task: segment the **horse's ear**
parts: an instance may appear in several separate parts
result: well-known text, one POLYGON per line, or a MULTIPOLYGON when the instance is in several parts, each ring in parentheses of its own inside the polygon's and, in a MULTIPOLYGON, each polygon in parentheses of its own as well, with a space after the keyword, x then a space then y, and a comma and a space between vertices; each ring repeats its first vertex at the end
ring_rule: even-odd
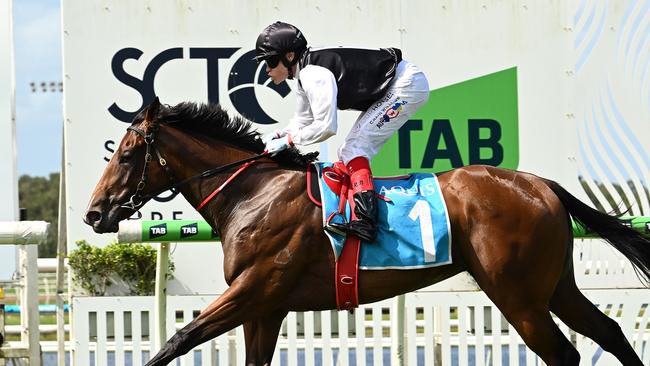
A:
POLYGON ((155 119, 159 112, 161 105, 158 97, 156 96, 152 103, 148 106, 146 111, 145 118, 146 121, 152 121, 155 119))

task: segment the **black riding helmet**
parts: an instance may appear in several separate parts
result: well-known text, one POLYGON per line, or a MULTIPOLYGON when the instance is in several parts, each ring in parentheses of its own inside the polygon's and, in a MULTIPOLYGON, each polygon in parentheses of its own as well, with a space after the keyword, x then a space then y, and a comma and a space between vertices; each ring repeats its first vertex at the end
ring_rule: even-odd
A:
POLYGON ((280 60, 289 71, 289 79, 293 78, 292 66, 296 64, 307 46, 307 41, 303 34, 299 29, 292 25, 284 22, 277 21, 264 29, 257 38, 256 45, 256 56, 254 59, 258 62, 267 61, 271 67, 275 67, 280 60), (296 56, 292 61, 288 61, 285 56, 286 52, 295 52, 296 56))

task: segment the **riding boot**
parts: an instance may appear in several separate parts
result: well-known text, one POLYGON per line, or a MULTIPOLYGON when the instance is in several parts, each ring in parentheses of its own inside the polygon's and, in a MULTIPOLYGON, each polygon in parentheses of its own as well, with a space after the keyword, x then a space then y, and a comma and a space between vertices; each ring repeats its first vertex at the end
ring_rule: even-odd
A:
POLYGON ((374 242, 377 231, 377 217, 378 213, 377 206, 377 198, 374 190, 360 192, 354 193, 353 198, 355 203, 355 207, 354 211, 357 219, 350 222, 347 226, 347 232, 354 235, 367 242, 374 242))
POLYGON ((350 176, 351 187, 353 191, 353 198, 355 205, 354 212, 357 220, 353 220, 346 224, 330 224, 337 229, 349 234, 354 235, 366 242, 374 242, 376 237, 377 229, 377 221, 378 211, 376 195, 374 189, 372 176, 368 159, 364 157, 358 157, 351 160, 347 165, 347 169, 350 176))

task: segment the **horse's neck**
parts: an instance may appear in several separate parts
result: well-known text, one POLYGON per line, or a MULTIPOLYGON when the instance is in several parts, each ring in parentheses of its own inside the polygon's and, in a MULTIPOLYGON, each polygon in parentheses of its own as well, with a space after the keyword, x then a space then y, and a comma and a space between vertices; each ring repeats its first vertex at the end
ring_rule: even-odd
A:
MULTIPOLYGON (((179 163, 174 171, 178 171, 179 180, 189 179, 209 170, 243 159, 249 156, 240 152, 224 152, 216 154, 210 151, 192 151, 187 155, 186 161, 179 163)), ((221 186, 237 171, 238 167, 233 168, 207 177, 198 177, 189 182, 186 186, 181 189, 181 192, 185 197, 194 207, 198 207, 201 202, 216 188, 221 186)), ((238 186, 242 185, 242 179, 248 172, 244 171, 227 184, 228 188, 233 185, 238 186)))
MULTIPOLYGON (((199 213, 216 228, 221 229, 236 220, 237 216, 271 203, 273 199, 282 194, 282 190, 271 186, 270 181, 281 181, 283 185, 298 179, 301 172, 293 170, 284 170, 275 163, 264 159, 251 165, 226 185, 221 192, 211 199, 199 213)), ((178 144, 174 145, 177 151, 174 156, 169 158, 171 168, 176 180, 183 180, 215 167, 225 165, 252 156, 252 153, 222 144, 217 145, 199 137, 192 142, 183 144, 183 149, 178 149, 178 144)), ((196 208, 217 188, 222 186, 239 168, 234 168, 207 178, 198 178, 190 182, 185 186, 180 188, 180 192, 192 206, 196 208)), ((172 135, 176 142, 181 137, 172 135)), ((175 135, 176 131, 169 132, 175 135)))

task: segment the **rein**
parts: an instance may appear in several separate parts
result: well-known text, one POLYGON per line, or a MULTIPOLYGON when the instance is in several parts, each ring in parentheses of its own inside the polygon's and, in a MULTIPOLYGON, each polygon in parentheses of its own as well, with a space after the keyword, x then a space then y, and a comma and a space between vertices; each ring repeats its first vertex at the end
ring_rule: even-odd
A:
MULTIPOLYGON (((237 176, 244 170, 257 160, 261 158, 269 155, 266 151, 260 154, 210 169, 203 172, 187 178, 179 182, 174 183, 160 190, 144 195, 141 194, 145 187, 148 175, 148 167, 153 158, 151 152, 153 150, 157 156, 159 163, 164 169, 171 181, 175 181, 166 161, 154 146, 155 138, 155 134, 158 130, 158 124, 156 123, 148 134, 142 130, 130 125, 127 130, 132 131, 143 137, 146 145, 145 160, 141 178, 134 193, 127 202, 119 206, 139 213, 139 208, 143 206, 146 201, 168 190, 176 193, 178 188, 194 180, 201 178, 206 178, 225 171, 241 166, 238 170, 234 173, 219 187, 206 198, 199 206, 197 210, 202 208, 218 193, 237 176)), ((138 218, 142 218, 140 213, 138 218)))

